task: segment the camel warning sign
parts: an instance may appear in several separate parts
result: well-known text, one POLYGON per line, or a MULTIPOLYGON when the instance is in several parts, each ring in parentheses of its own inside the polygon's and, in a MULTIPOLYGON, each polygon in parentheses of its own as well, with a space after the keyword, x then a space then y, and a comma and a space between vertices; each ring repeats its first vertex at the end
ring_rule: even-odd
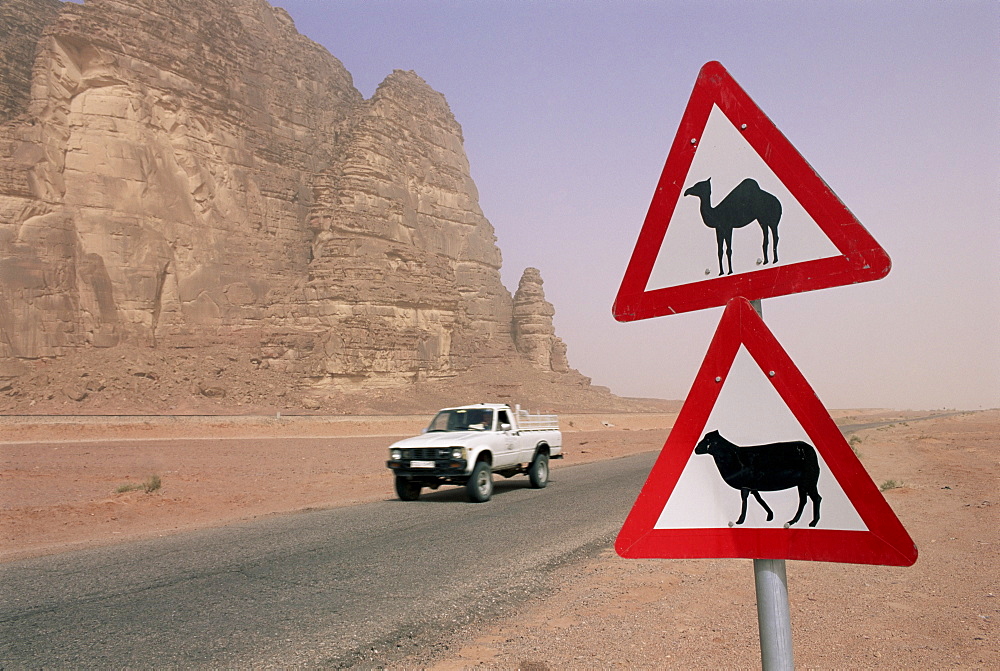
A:
POLYGON ((809 385, 746 299, 736 298, 728 304, 689 395, 654 466, 615 542, 617 553, 624 558, 728 558, 791 559, 908 566, 917 560, 915 545, 809 385))
POLYGON ((741 296, 752 300, 880 279, 890 271, 890 257, 721 65, 712 61, 702 67, 672 145, 612 310, 617 321, 629 321, 725 305, 732 297, 741 296))

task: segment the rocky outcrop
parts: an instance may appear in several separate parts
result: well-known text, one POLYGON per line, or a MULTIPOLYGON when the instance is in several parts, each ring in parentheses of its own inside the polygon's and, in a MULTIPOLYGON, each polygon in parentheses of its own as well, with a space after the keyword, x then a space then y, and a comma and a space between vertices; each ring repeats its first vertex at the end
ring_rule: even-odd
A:
MULTIPOLYGON (((538 374, 573 374, 552 325, 552 306, 544 300, 539 272, 529 268, 515 298, 500 282, 501 256, 492 227, 480 208, 458 124, 443 97, 413 72, 394 71, 366 101, 339 60, 297 32, 287 13, 260 0, 88 0, 84 5, 46 0, 12 0, 0 7, 0 51, 5 56, 0 85, 0 361, 28 363, 124 346, 183 352, 234 342, 258 370, 332 391, 440 380, 522 356, 538 374)), ((84 403, 98 392, 75 389, 66 397, 84 403)), ((188 386, 204 397, 215 386, 195 380, 188 386)))
POLYGON ((516 347, 527 359, 542 369, 563 373, 571 372, 566 353, 567 349, 562 340, 556 336, 553 321, 555 310, 551 303, 545 300, 542 278, 538 269, 529 267, 524 271, 513 299, 513 334, 516 347))

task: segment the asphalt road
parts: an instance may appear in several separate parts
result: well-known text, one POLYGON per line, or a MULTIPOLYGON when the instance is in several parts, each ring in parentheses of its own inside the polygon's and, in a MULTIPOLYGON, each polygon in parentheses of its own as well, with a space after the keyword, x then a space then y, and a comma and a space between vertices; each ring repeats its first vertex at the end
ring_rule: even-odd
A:
POLYGON ((469 622, 497 616, 538 590, 545 576, 575 558, 597 552, 612 542, 657 456, 650 454, 553 470, 547 489, 529 489, 526 478, 498 479, 493 501, 483 504, 466 503, 463 490, 451 487, 424 494, 418 502, 387 501, 354 507, 306 512, 141 542, 45 557, 0 565, 0 668, 111 668, 275 666, 345 667, 383 664, 410 651, 432 647, 469 622))

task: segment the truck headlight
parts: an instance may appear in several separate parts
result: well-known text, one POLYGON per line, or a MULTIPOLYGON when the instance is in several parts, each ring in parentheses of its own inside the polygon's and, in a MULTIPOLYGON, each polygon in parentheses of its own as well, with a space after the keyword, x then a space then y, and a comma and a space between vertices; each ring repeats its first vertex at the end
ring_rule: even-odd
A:
POLYGON ((451 458, 457 460, 465 458, 465 452, 464 448, 460 447, 453 447, 451 451, 451 458))
POLYGON ((392 449, 390 452, 390 458, 393 460, 400 460, 402 456, 401 449, 392 449))

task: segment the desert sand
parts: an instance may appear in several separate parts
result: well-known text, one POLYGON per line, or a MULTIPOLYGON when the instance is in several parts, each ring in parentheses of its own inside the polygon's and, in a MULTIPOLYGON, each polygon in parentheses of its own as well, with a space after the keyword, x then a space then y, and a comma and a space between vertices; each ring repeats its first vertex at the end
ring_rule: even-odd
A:
MULTIPOLYGON (((306 509, 351 505, 394 497, 384 466, 385 448, 394 437, 412 434, 427 422, 423 415, 388 417, 0 417, 0 561, 6 561, 306 509)), ((808 668, 999 668, 1000 648, 995 626, 1000 613, 1000 521, 997 484, 1000 480, 1000 411, 951 414, 932 419, 916 419, 932 413, 872 411, 833 412, 839 423, 854 424, 887 419, 895 424, 855 432, 852 442, 876 484, 895 483, 884 495, 915 541, 921 554, 914 567, 902 568, 788 561, 788 578, 797 666, 808 668)), ((514 616, 471 631, 462 631, 397 666, 443 669, 471 668, 569 668, 750 667, 759 665, 752 563, 747 560, 622 560, 609 548, 597 557, 579 561, 517 609, 514 616)), ((671 413, 561 415, 567 457, 554 468, 660 449, 676 416, 671 413)))

